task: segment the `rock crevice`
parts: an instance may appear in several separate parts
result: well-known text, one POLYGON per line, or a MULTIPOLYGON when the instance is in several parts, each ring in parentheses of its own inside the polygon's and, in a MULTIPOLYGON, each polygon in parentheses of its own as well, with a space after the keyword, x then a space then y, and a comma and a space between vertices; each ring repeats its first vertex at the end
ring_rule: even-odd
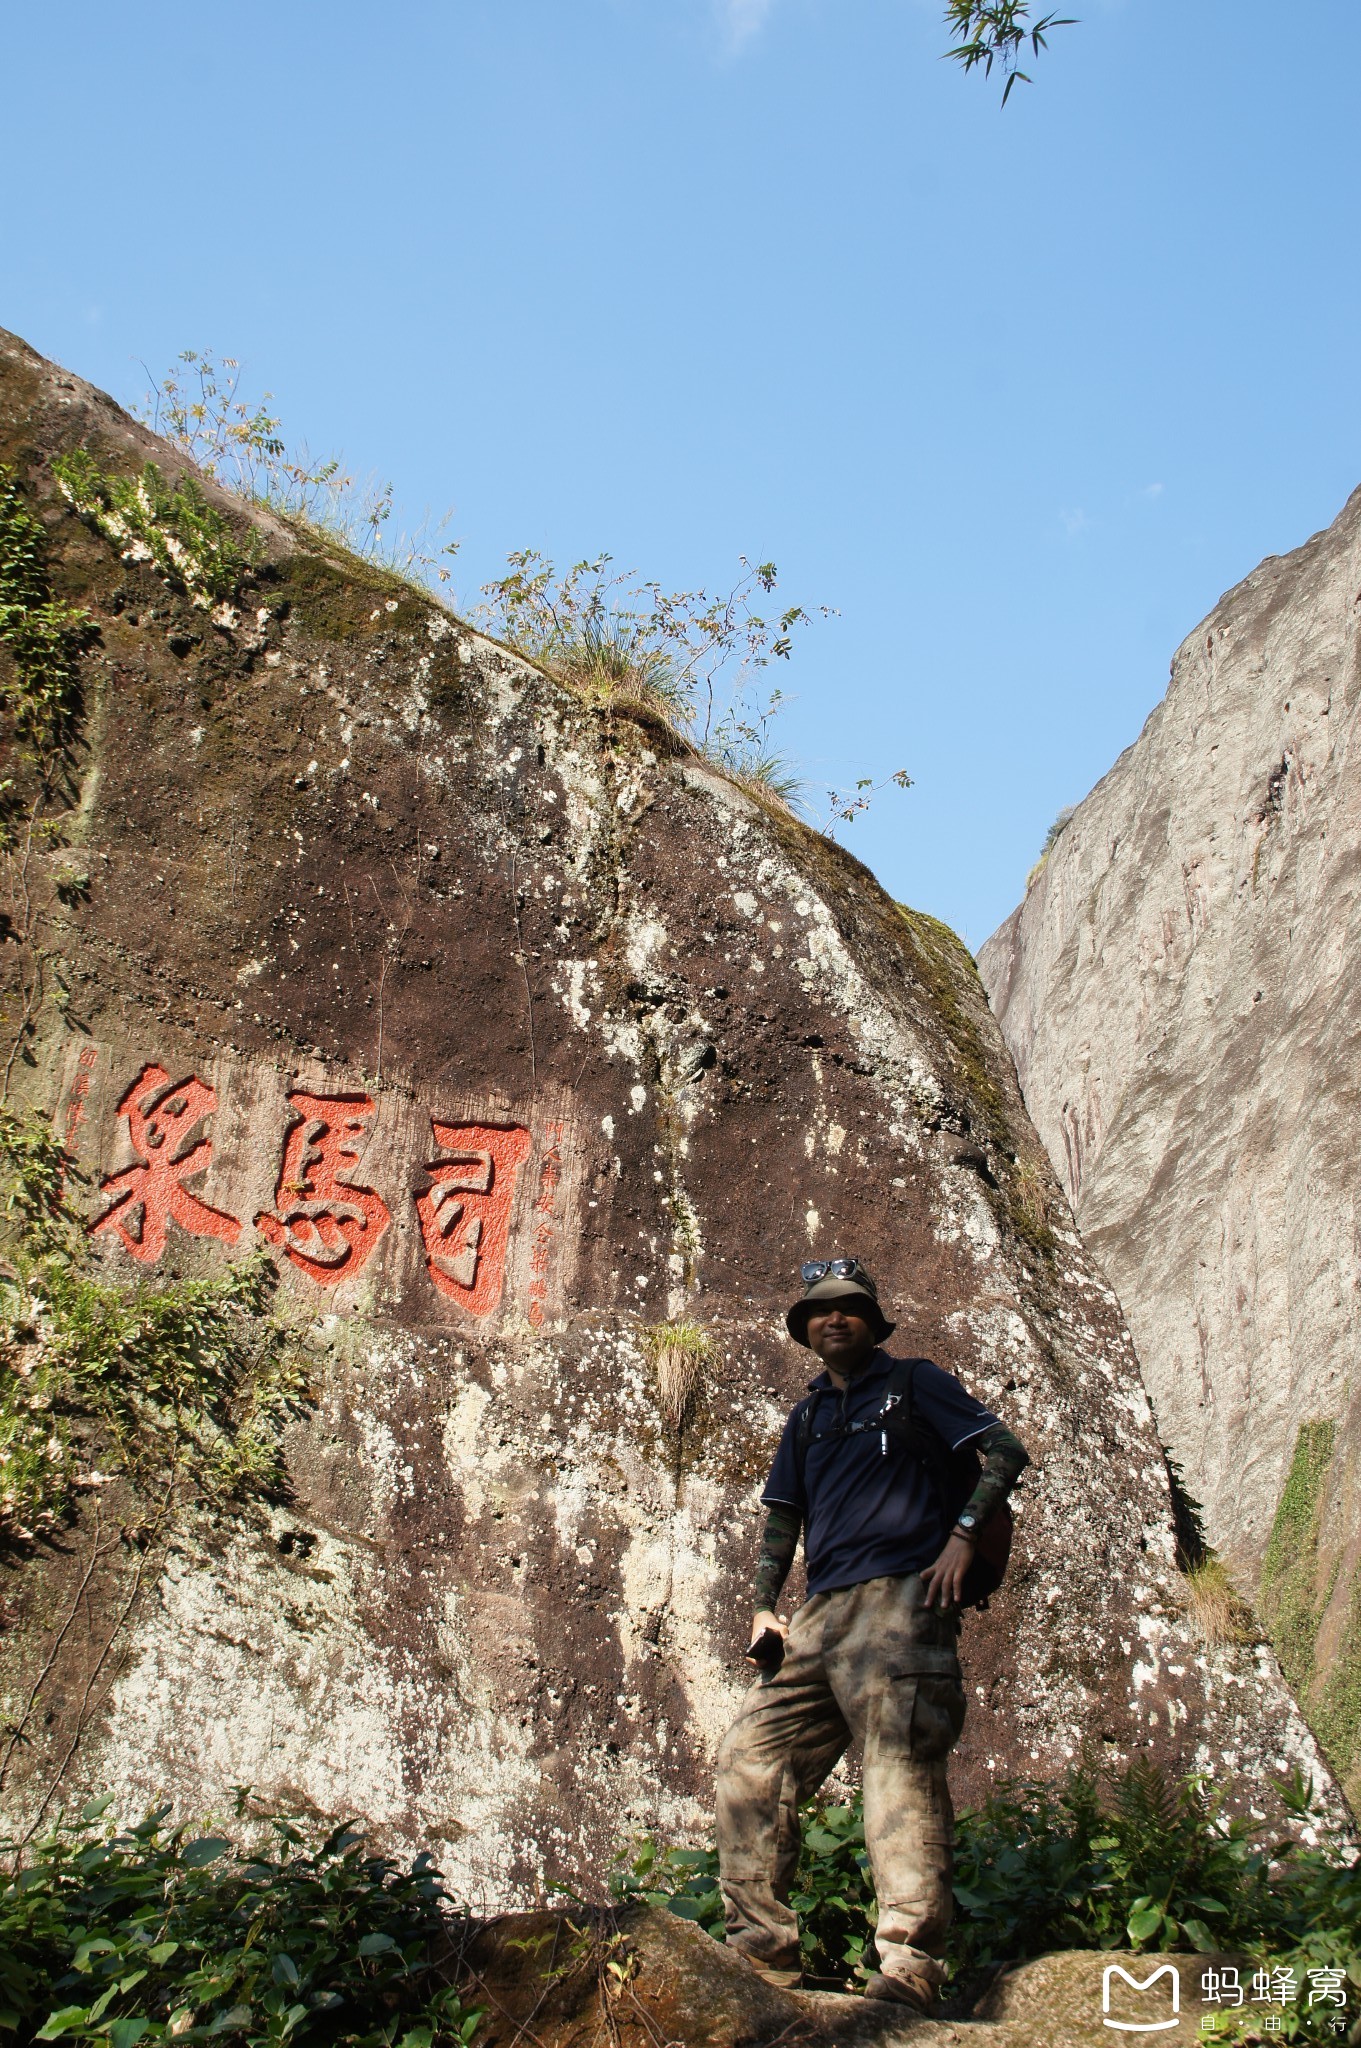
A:
POLYGON ((1119 1292, 1163 1435, 1203 1513, 1207 1534, 1258 1604, 1354 1792, 1361 1753, 1361 1677, 1347 1644, 1361 1538, 1356 1479, 1361 1420, 1356 1363, 1361 1334, 1355 1166, 1361 1002, 1361 789, 1354 770, 1361 685, 1361 491, 1331 527, 1288 556, 1269 559, 1223 600, 1177 651, 1167 694, 1134 744, 1072 815, 1013 915, 980 952, 980 968, 1034 1117, 1086 1239, 1119 1292), (1330 1451, 1303 1518, 1292 1507, 1290 1477, 1325 1428, 1330 1451))

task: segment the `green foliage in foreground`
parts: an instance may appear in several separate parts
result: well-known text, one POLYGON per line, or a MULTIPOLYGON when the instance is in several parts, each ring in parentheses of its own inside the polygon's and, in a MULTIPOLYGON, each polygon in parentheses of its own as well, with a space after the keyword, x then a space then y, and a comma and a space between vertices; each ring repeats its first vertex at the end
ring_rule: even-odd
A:
MULTIPOLYGON (((1256 1844, 1245 1821, 1223 1815, 1222 1802, 1194 1777, 1171 1783, 1148 1764, 1135 1761, 1121 1777, 1105 1784, 1079 1771, 1058 1787, 1024 1783, 1001 1784, 982 1807, 960 1813, 957 1829, 954 1921, 948 1957, 955 1980, 990 1966, 1064 1948, 1206 1951, 1239 1950, 1295 1959, 1299 1971, 1317 1964, 1340 1965, 1361 1986, 1361 1868, 1348 1865, 1336 1849, 1308 1849, 1293 1841, 1256 1844)), ((865 1848, 860 1797, 850 1804, 815 1803, 805 1812, 803 1850, 792 1902, 800 1915, 805 1976, 837 1980, 874 1963, 870 1947, 876 1913, 865 1848)), ((714 1851, 674 1849, 648 1839, 636 1847, 614 1878, 617 1896, 663 1905, 724 1938, 714 1851)), ((1297 1782, 1280 1788, 1288 1806, 1302 1819, 1310 1809, 1311 1789, 1297 1782)))
POLYGON ((57 1526, 77 1495, 117 1473, 129 1475, 145 1496, 169 1506, 193 1499, 220 1502, 284 1494, 283 1432, 310 1393, 307 1361, 291 1330, 269 1312, 274 1270, 263 1251, 214 1278, 128 1288, 107 1284, 90 1271, 86 1234, 66 1203, 67 1157, 45 1118, 0 1110, 0 1542, 27 1542, 57 1526))
POLYGON ((480 2015, 465 2008, 433 1958, 447 1941, 450 1910, 437 1873, 423 1855, 407 1870, 365 1853, 362 1836, 343 1825, 309 1848, 298 1828, 277 1817, 264 1825, 269 1845, 252 1854, 219 1836, 191 1837, 159 1811, 127 1831, 104 1825, 105 1798, 24 1848, 0 1842, 0 1857, 15 1870, 0 1888, 0 2041, 10 2048, 57 2040, 79 2048, 132 2048, 137 2041, 220 2042, 227 2048, 287 2041, 308 2048, 466 2048, 480 2015))

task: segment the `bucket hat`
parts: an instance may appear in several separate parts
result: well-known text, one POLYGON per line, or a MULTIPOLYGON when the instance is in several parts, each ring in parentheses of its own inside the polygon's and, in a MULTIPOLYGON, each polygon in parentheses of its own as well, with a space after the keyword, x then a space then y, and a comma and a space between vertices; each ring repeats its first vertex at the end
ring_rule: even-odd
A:
POLYGON ((789 1334, 799 1343, 807 1347, 807 1321, 815 1306, 825 1302, 840 1301, 856 1308, 869 1324, 877 1342, 884 1342, 893 1332, 897 1325, 885 1317, 881 1308, 875 1283, 857 1260, 835 1260, 826 1262, 829 1268, 834 1265, 848 1265, 853 1269, 849 1274, 839 1275, 830 1270, 805 1283, 800 1298, 788 1309, 785 1320, 789 1334))

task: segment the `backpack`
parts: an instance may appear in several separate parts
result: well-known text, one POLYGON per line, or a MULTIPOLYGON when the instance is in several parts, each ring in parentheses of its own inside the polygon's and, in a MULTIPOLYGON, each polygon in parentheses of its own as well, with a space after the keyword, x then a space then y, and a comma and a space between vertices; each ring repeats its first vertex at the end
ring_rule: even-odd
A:
MULTIPOLYGON (((884 1400, 876 1416, 817 1434, 837 1436, 873 1432, 883 1436, 886 1456, 890 1445, 919 1464, 934 1492, 948 1528, 953 1525, 977 1486, 981 1468, 977 1452, 967 1443, 953 1451, 913 1405, 912 1390, 918 1359, 894 1360, 884 1400)), ((964 1581, 961 1606, 984 1609, 1003 1581, 1009 1558, 1014 1523, 1009 1504, 1002 1502, 978 1532, 973 1557, 964 1581)), ((808 1451, 813 1439, 813 1419, 819 1396, 811 1393, 798 1407, 793 1448, 800 1486, 806 1490, 805 1474, 808 1451)))

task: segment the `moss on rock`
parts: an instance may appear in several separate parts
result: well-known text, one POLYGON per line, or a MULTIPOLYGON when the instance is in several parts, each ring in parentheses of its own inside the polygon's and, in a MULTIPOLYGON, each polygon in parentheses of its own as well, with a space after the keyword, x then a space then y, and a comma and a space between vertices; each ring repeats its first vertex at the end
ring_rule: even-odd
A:
POLYGON ((1316 1687, 1310 1706, 1311 1723, 1355 1811, 1361 1804, 1361 1574, 1354 1579, 1338 1657, 1316 1687))
POLYGON ((1361 1572, 1342 1573, 1343 1560, 1324 1541, 1324 1511, 1339 1447, 1334 1421, 1322 1419, 1302 1423, 1263 1560, 1259 1606, 1268 1634, 1288 1682, 1303 1702, 1324 1751, 1354 1805, 1361 1795, 1361 1572), (1335 1656, 1320 1656, 1320 1636, 1331 1641, 1336 1625, 1324 1626, 1330 1611, 1343 1601, 1347 1605, 1335 1656))
POLYGON ((1317 1632, 1329 1593, 1319 1591, 1319 1525, 1324 1485, 1334 1452, 1335 1425, 1327 1419, 1303 1422, 1263 1560, 1259 1598, 1262 1614, 1288 1682, 1297 1693, 1305 1692, 1313 1675, 1317 1632))

